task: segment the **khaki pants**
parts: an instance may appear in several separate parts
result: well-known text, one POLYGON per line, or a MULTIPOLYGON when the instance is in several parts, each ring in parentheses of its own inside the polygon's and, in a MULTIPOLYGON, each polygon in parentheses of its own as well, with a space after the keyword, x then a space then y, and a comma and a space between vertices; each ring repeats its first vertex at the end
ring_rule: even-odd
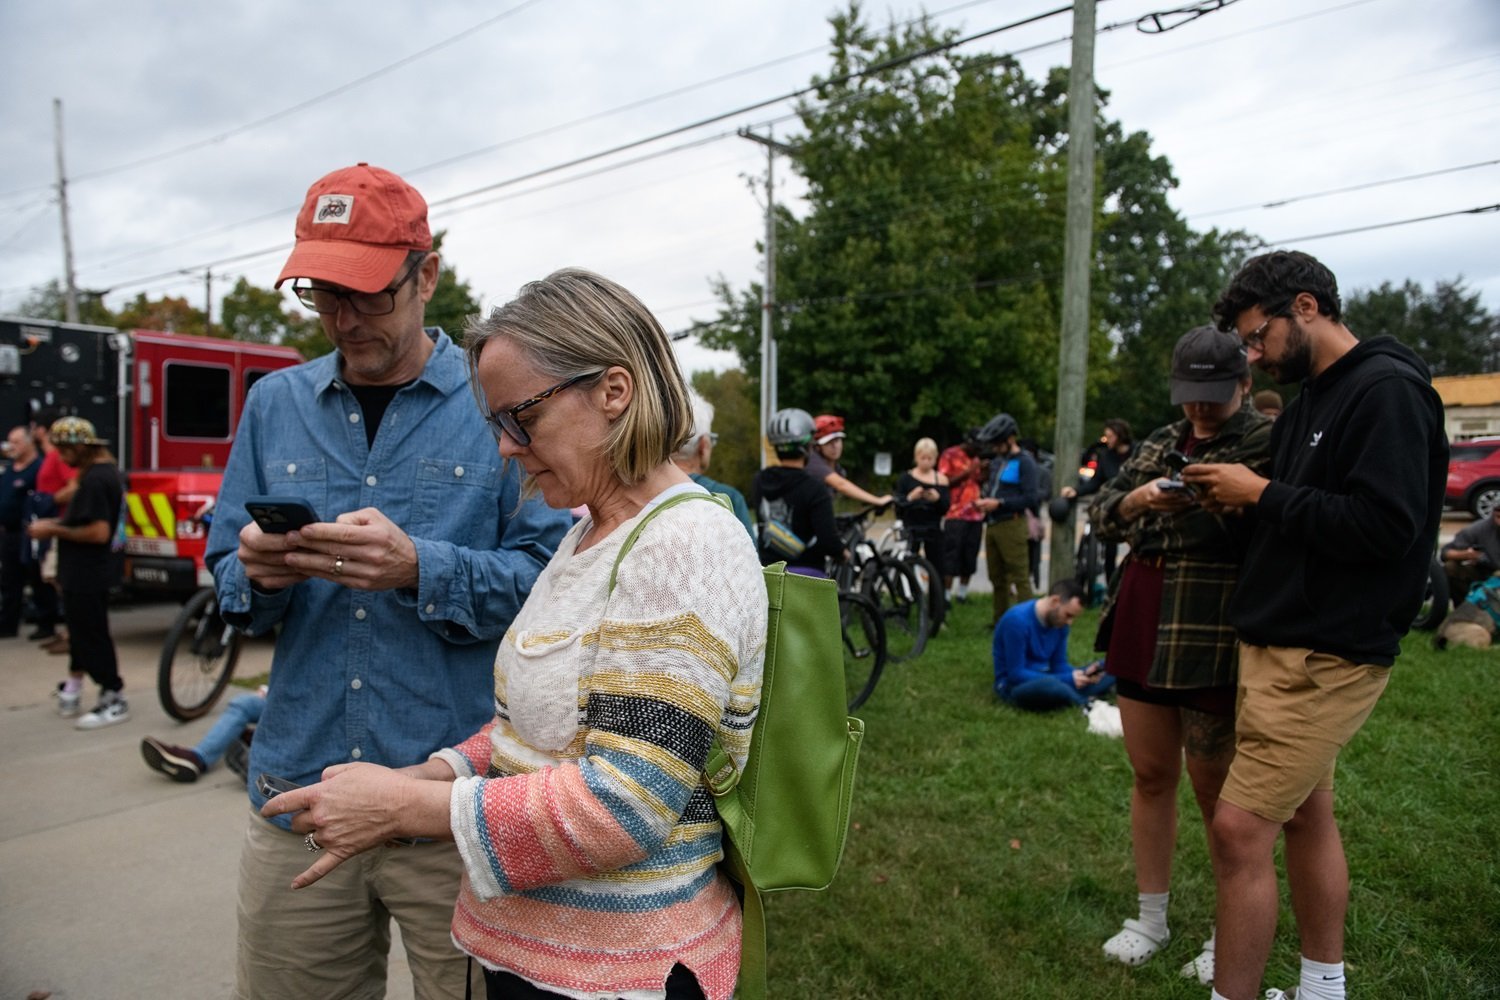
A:
MULTIPOLYGON (((450 927, 463 867, 454 843, 444 842, 377 848, 346 860, 320 881, 296 891, 289 886, 316 856, 306 850, 302 836, 273 825, 252 811, 241 856, 238 911, 239 925, 236 997, 242 1000, 345 1000, 382 1000, 385 996, 391 918, 398 920, 418 1000, 464 997, 468 957, 452 943, 450 927)), ((475 996, 484 996, 482 969, 474 962, 475 996)))
POLYGON ((1028 524, 1025 518, 1019 516, 1006 521, 991 523, 985 529, 986 568, 993 590, 994 624, 1014 604, 1030 599, 1032 595, 1029 576, 1028 524))

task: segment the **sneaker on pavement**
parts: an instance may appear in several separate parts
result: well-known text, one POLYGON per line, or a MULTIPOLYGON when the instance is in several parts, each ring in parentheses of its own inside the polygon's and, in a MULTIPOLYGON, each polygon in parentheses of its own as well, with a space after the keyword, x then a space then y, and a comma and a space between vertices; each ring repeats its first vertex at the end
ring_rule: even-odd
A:
POLYGON ((58 701, 57 709, 60 716, 69 718, 79 715, 81 711, 81 691, 68 692, 65 688, 65 682, 58 682, 57 688, 53 695, 58 701))
POLYGON ((141 753, 148 766, 178 782, 190 783, 195 781, 207 769, 201 757, 192 749, 166 743, 148 736, 141 740, 141 753))
POLYGON ((92 730, 127 721, 130 717, 127 701, 116 692, 104 692, 100 701, 92 711, 80 717, 75 724, 75 728, 82 730, 92 730))

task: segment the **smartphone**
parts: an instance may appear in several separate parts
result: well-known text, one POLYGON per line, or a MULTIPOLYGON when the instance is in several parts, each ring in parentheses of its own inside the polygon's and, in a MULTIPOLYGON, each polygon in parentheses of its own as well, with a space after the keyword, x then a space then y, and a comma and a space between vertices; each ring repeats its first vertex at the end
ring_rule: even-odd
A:
POLYGON ((270 798, 282 793, 294 790, 303 786, 285 779, 263 772, 258 775, 256 782, 256 788, 265 797, 270 798))
POLYGON ((1159 479, 1156 483, 1157 488, 1163 492, 1191 492, 1191 487, 1187 484, 1177 479, 1159 479))
POLYGON ((1179 479, 1183 470, 1188 465, 1192 463, 1193 459, 1177 450, 1171 450, 1164 457, 1164 462, 1171 471, 1173 479, 1179 479))
POLYGON ((255 496, 246 500, 245 507, 262 531, 269 534, 282 534, 322 520, 307 501, 299 497, 283 496, 255 496))

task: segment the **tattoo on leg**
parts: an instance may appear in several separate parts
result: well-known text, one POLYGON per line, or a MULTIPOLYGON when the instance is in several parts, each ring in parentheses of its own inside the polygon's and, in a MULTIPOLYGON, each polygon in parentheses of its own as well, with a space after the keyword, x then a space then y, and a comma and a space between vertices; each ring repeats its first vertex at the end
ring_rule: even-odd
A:
POLYGON ((1213 715, 1185 707, 1181 712, 1184 748, 1189 756, 1205 759, 1218 758, 1232 753, 1234 746, 1234 723, 1231 717, 1213 715))

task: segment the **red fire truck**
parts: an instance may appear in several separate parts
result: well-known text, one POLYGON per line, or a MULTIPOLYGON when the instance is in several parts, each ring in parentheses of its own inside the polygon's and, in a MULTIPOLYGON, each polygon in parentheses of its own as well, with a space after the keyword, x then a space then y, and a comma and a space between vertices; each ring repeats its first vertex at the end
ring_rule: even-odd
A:
POLYGON ((146 330, 121 331, 111 328, 0 316, 0 428, 24 424, 39 410, 55 407, 89 419, 110 444, 128 478, 126 521, 126 585, 132 589, 184 598, 212 582, 202 560, 207 537, 203 517, 216 497, 245 396, 255 380, 271 371, 299 363, 303 358, 292 348, 146 330))

